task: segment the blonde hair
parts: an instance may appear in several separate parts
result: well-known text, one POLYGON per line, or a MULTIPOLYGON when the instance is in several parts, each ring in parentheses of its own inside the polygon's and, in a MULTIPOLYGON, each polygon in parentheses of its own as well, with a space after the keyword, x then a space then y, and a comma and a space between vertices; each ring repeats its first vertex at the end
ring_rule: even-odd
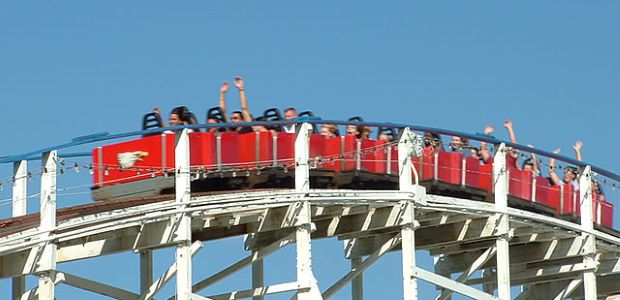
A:
POLYGON ((337 126, 333 124, 323 124, 322 127, 323 128, 327 129, 329 132, 335 136, 339 136, 339 131, 337 126))
POLYGON ((366 126, 358 126, 358 138, 369 138, 371 133, 372 132, 370 127, 366 126))

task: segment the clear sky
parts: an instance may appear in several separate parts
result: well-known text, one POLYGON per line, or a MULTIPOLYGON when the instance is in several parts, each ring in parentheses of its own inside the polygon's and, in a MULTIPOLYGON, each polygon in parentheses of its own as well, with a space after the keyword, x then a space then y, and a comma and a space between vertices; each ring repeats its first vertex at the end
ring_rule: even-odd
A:
MULTIPOLYGON (((239 74, 245 78, 250 108, 256 115, 267 108, 293 106, 330 119, 344 119, 357 114, 370 121, 390 121, 480 133, 487 123, 496 124, 496 137, 507 139, 502 123, 507 117, 513 120, 519 142, 548 150, 562 147, 562 153, 572 157, 571 145, 580 138, 584 143, 584 159, 612 171, 620 171, 617 136, 620 92, 620 2, 616 1, 322 1, 302 2, 280 1, 95 1, 0 1, 0 101, 4 126, 0 156, 21 153, 70 140, 74 137, 101 131, 120 132, 139 129, 142 115, 158 105, 166 112, 177 105, 188 105, 202 120, 207 109, 217 105, 219 84, 239 74)), ((121 255, 60 266, 66 271, 137 290, 137 255, 121 255)), ((401 293, 399 253, 392 253, 371 269, 366 277, 367 299, 394 299, 401 293)), ((323 290, 344 273, 347 264, 342 257, 342 245, 334 240, 314 242, 315 271, 323 290)), ((206 245, 194 266, 204 266, 195 276, 200 277, 241 256, 239 238, 206 245)), ((66 286, 58 289, 59 299, 99 299, 92 295, 66 286)), ((275 282, 293 279, 294 270, 267 267, 268 281, 275 282)), ((209 291, 215 293, 250 285, 236 277, 209 291)), ((295 260, 291 248, 271 260, 277 262, 295 260)), ((434 287, 422 286, 423 299, 435 295, 434 287)), ((229 92, 229 106, 237 107, 237 93, 229 92)), ((8 280, 0 281, 0 294, 9 293, 8 280)), ((76 182, 88 183, 90 179, 82 172, 76 182)), ((72 204, 74 200, 59 198, 59 206, 72 204)), ((0 178, 10 177, 10 169, 4 166, 0 178)), ((2 217, 10 214, 10 206, 1 206, 2 217)), ((160 253, 163 262, 171 259, 171 252, 160 253)), ((347 289, 335 299, 350 298, 347 289)), ((420 254, 427 269, 432 261, 420 254)), ((11 196, 5 189, 1 199, 11 196)))

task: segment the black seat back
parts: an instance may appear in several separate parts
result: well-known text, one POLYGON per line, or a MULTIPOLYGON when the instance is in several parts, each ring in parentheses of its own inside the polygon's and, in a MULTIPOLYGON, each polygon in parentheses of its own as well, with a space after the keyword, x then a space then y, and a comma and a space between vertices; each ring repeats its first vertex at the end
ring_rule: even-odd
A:
MULTIPOLYGON (((311 111, 304 111, 298 114, 298 118, 305 117, 315 117, 314 113, 311 111)), ((318 135, 319 131, 317 124, 316 124, 312 126, 313 128, 313 133, 318 135)))
MULTIPOLYGON (((206 117, 206 121, 208 124, 208 120, 211 118, 218 120, 218 123, 227 123, 228 121, 226 116, 223 112, 220 106, 211 108, 207 111, 206 117)), ((229 130, 229 128, 223 127, 217 130, 221 132, 229 130)))
POLYGON ((364 120, 363 118, 359 116, 354 116, 356 117, 352 117, 347 120, 350 121, 363 122, 364 120))
POLYGON ((383 134, 390 136, 392 141, 394 141, 398 135, 398 134, 395 128, 385 127, 379 127, 378 130, 376 139, 379 140, 380 136, 383 134))
POLYGON ((222 109, 219 107, 212 107, 214 108, 210 108, 207 112, 207 120, 206 120, 208 123, 208 119, 213 118, 218 120, 218 122, 222 123, 226 123, 228 122, 227 118, 223 113, 222 109))
POLYGON ((311 111, 304 111, 300 113, 299 112, 298 117, 313 117, 315 116, 313 112, 311 111))
MULTIPOLYGON (((198 120, 196 116, 193 112, 188 112, 188 120, 189 125, 194 125, 199 124, 198 120)), ((195 132, 199 132, 202 131, 198 128, 193 128, 195 129, 191 129, 195 132)))
MULTIPOLYGON (((272 108, 265 110, 262 117, 259 117, 255 119, 258 121, 264 121, 268 122, 275 121, 279 121, 283 120, 282 116, 279 109, 277 108, 272 108)), ((269 130, 275 130, 279 132, 283 131, 282 130, 282 126, 280 125, 275 125, 273 126, 264 126, 269 130)))
MULTIPOLYGON (((161 117, 160 114, 153 112, 144 115, 142 123, 142 130, 145 130, 157 128, 162 128, 163 126, 163 122, 161 117)), ((158 133, 150 133, 152 134, 148 134, 142 135, 145 137, 160 134, 158 133)))

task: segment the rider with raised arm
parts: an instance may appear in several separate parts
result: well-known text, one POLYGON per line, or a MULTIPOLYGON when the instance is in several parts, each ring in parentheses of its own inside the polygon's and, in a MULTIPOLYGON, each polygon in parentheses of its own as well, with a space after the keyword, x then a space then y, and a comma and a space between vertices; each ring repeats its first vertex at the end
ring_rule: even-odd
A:
MULTIPOLYGON (((231 113, 230 122, 234 123, 247 122, 252 122, 253 120, 251 115, 249 111, 245 88, 243 79, 238 76, 234 78, 234 84, 239 92, 241 111, 235 111, 231 113)), ((224 82, 220 89, 220 107, 223 113, 226 114, 226 108, 227 108, 225 95, 229 88, 229 82, 224 82)), ((267 131, 267 129, 263 126, 242 127, 238 126, 233 128, 233 130, 241 134, 246 133, 262 131, 267 131)))
MULTIPOLYGON (((570 184, 576 189, 574 190, 579 190, 579 184, 577 180, 578 172, 577 168, 573 167, 564 167, 564 174, 562 179, 556 174, 555 169, 556 158, 551 158, 549 164, 549 170, 551 185, 559 185, 570 184)), ((556 148, 553 152, 555 154, 559 154, 561 150, 556 148)))
MULTIPOLYGON (((603 201, 605 198, 603 189, 597 181, 593 179, 591 182, 592 190, 592 192, 598 196, 597 200, 603 201)), ((583 146, 583 142, 578 140, 575 143, 572 147, 575 153, 576 160, 580 161, 581 163, 583 160, 581 150, 583 146)))
MULTIPOLYGON (((540 169, 536 157, 536 155, 532 153, 530 158, 524 160, 520 169, 533 172, 533 174, 538 175, 540 174, 540 169)), ((510 141, 515 144, 517 144, 516 134, 515 134, 512 121, 507 119, 504 123, 504 127, 507 129, 510 141)), ((517 157, 518 159, 518 152, 512 150, 510 153, 511 160, 514 159, 514 166, 518 168, 519 167, 517 157)), ((528 144, 528 148, 529 147, 533 148, 533 146, 528 144)))
MULTIPOLYGON (((227 112, 226 94, 229 89, 229 82, 225 82, 221 85, 220 89, 219 106, 221 110, 223 115, 226 115, 228 111, 227 112)), ((230 117, 229 121, 232 123, 236 123, 243 122, 242 112, 240 111, 233 111, 230 116, 230 117)), ((235 127, 231 128, 234 131, 239 132, 244 129, 242 128, 244 127, 235 127)))
MULTIPOLYGON (((194 119, 192 114, 186 106, 180 106, 174 108, 169 115, 168 124, 169 127, 197 124, 197 120, 194 119)), ((154 107, 153 112, 161 116, 161 113, 159 107, 154 107)), ((165 123, 161 124, 164 128, 167 127, 165 123)), ((168 133, 170 132, 172 131, 168 131, 168 133)), ((189 130, 192 131, 194 130, 189 130)))
MULTIPOLYGON (((472 156, 476 157, 484 163, 488 163, 492 156, 491 152, 486 142, 480 142, 480 150, 478 151, 472 151, 473 155, 472 156)), ((484 130, 484 134, 491 137, 494 132, 494 125, 492 124, 487 124, 487 125, 484 130)))

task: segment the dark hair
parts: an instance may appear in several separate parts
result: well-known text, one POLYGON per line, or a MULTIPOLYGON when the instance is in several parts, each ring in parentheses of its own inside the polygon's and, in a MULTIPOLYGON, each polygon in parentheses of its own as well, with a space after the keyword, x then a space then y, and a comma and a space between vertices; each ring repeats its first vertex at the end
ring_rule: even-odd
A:
POLYGON ((292 111, 297 112, 295 108, 291 107, 289 107, 285 109, 284 112, 285 113, 289 111, 292 111))
POLYGON ((234 114, 238 114, 242 116, 243 118, 243 115, 241 111, 233 111, 231 115, 234 114))
POLYGON ((190 112, 188 114, 188 124, 192 125, 197 124, 199 123, 194 113, 190 112))
POLYGON ((533 167, 534 163, 534 162, 532 158, 528 158, 524 160, 522 164, 522 170, 525 166, 526 165, 532 165, 533 167))
POLYGON ((189 110, 186 106, 178 106, 180 107, 175 107, 171 112, 170 114, 176 114, 179 118, 181 121, 186 122, 189 124, 192 124, 192 115, 189 110))
POLYGON ((436 146, 441 146, 443 149, 443 145, 441 141, 441 136, 438 134, 434 132, 425 132, 424 135, 424 140, 425 146, 431 146, 435 147, 436 146), (428 134, 431 137, 427 137, 428 134))
POLYGON ((576 176, 577 176, 579 172, 577 168, 576 167, 568 166, 564 168, 564 170, 573 174, 576 176))
POLYGON ((598 189, 598 191, 592 191, 598 194, 599 195, 604 195, 603 187, 601 185, 597 180, 592 180, 592 182, 598 189))

